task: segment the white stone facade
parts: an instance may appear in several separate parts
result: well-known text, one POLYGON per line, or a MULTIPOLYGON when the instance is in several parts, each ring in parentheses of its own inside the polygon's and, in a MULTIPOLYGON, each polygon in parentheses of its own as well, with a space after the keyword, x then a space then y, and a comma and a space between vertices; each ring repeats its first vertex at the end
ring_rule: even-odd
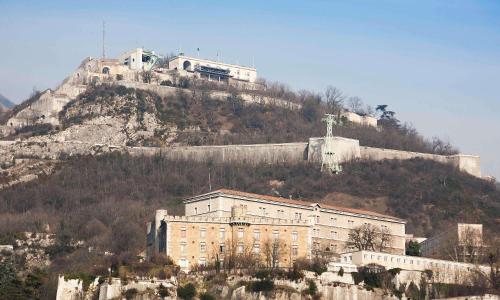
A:
POLYGON ((377 128, 377 120, 375 117, 368 115, 360 115, 356 113, 348 111, 343 111, 340 116, 344 118, 348 121, 359 125, 373 127, 377 128))
POLYGON ((397 268, 408 271, 415 271, 422 272, 429 270, 433 272, 433 277, 437 282, 448 283, 462 283, 466 284, 469 279, 468 275, 472 272, 480 271, 488 275, 490 268, 485 266, 471 264, 423 257, 400 255, 370 251, 356 251, 341 254, 341 262, 354 264, 359 267, 374 264, 383 266, 387 269, 397 268))
POLYGON ((230 78, 236 80, 253 83, 257 80, 257 72, 255 68, 231 64, 181 55, 179 55, 169 60, 169 69, 178 70, 181 75, 204 77, 210 80, 216 80, 221 81, 230 78))

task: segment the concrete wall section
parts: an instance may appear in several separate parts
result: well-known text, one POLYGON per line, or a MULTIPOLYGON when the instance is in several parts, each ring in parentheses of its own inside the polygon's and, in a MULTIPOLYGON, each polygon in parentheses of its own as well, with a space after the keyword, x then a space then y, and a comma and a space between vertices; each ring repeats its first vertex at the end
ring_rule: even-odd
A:
POLYGON ((129 153, 133 155, 151 155, 160 154, 165 157, 172 159, 199 161, 230 162, 242 162, 251 164, 266 163, 294 163, 307 160, 307 151, 308 143, 288 143, 284 144, 266 144, 244 145, 208 146, 178 147, 168 148, 157 148, 153 150, 147 147, 135 147, 129 149, 129 153))
POLYGON ((437 161, 443 163, 448 163, 451 161, 447 156, 423 153, 404 151, 390 149, 376 148, 362 146, 360 149, 361 159, 373 160, 396 159, 405 160, 415 158, 420 158, 437 161))
POLYGON ((396 159, 403 160, 415 158, 420 158, 434 161, 446 164, 450 164, 456 167, 461 171, 463 171, 477 177, 481 177, 480 162, 480 156, 459 154, 450 156, 433 154, 404 151, 390 149, 376 148, 362 146, 360 149, 361 159, 370 160, 396 159))
POLYGON ((474 176, 481 178, 480 157, 478 156, 472 155, 456 154, 458 155, 453 155, 449 157, 453 164, 454 165, 460 169, 458 170, 464 171, 474 176))
MULTIPOLYGON (((339 158, 339 162, 346 162, 351 160, 361 158, 359 142, 360 141, 352 139, 340 137, 334 137, 334 152, 339 158)), ((322 162, 322 148, 324 144, 324 138, 310 138, 308 145, 308 160, 314 162, 322 162)))

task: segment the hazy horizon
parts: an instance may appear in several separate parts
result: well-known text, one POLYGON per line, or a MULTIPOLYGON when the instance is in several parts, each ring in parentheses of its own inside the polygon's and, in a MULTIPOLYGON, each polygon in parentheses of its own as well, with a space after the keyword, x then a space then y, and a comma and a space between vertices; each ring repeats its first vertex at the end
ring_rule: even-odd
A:
POLYGON ((33 89, 54 88, 79 65, 86 56, 101 56, 102 20, 106 21, 107 56, 114 57, 135 47, 144 47, 165 54, 181 50, 194 56, 198 47, 201 57, 214 59, 219 52, 222 61, 256 66, 259 77, 288 84, 295 90, 306 89, 320 93, 329 85, 335 86, 350 96, 359 96, 369 105, 388 104, 400 120, 411 123, 427 138, 438 136, 459 147, 462 153, 481 155, 482 174, 500 178, 500 160, 496 149, 500 147, 500 117, 500 98, 496 90, 500 77, 500 3, 493 1, 410 1, 403 4, 398 1, 301 2, 295 1, 253 1, 248 3, 225 1, 201 2, 105 1, 67 2, 63 1, 23 2, 6 0, 0 2, 4 15, 0 22, 0 37, 3 43, 0 49, 0 94, 17 103, 27 98, 33 89))

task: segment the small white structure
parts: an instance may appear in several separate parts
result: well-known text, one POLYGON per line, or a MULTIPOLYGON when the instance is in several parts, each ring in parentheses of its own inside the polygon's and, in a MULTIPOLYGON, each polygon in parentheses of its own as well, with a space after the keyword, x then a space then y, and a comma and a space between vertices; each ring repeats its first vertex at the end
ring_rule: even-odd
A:
POLYGON ((257 73, 256 68, 239 65, 229 64, 221 62, 203 59, 187 56, 181 54, 169 60, 169 69, 179 71, 180 75, 193 76, 210 80, 221 81, 227 81, 230 79, 253 83, 257 80, 257 73))
POLYGON ((344 111, 341 113, 341 117, 345 118, 347 121, 358 124, 364 126, 375 127, 376 129, 377 125, 377 120, 375 117, 368 115, 360 115, 356 113, 348 111, 344 111))
POLYGON ((57 289, 56 300, 77 300, 82 299, 83 295, 83 282, 78 279, 65 279, 64 276, 59 276, 57 289))
POLYGON ((436 259, 421 257, 401 255, 370 251, 356 251, 341 254, 341 262, 354 264, 359 267, 374 264, 383 266, 388 269, 398 268, 404 270, 422 272, 429 270, 433 272, 433 277, 436 282, 447 283, 454 283, 467 284, 468 276, 471 272, 479 271, 488 274, 491 269, 486 266, 436 259))
POLYGON ((13 245, 0 245, 0 253, 5 251, 8 252, 13 252, 14 250, 14 249, 13 245))
POLYGON ((119 61, 124 65, 128 66, 132 70, 147 71, 151 70, 160 57, 156 55, 154 51, 148 51, 141 48, 137 48, 124 54, 120 56, 119 61))

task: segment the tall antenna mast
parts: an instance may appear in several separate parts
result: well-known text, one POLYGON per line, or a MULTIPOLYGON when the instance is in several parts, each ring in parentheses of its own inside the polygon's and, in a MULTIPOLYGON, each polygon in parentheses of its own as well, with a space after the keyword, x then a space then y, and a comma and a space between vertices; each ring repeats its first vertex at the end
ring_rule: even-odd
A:
POLYGON ((105 47, 105 21, 103 21, 102 26, 102 57, 103 59, 106 58, 105 47))

